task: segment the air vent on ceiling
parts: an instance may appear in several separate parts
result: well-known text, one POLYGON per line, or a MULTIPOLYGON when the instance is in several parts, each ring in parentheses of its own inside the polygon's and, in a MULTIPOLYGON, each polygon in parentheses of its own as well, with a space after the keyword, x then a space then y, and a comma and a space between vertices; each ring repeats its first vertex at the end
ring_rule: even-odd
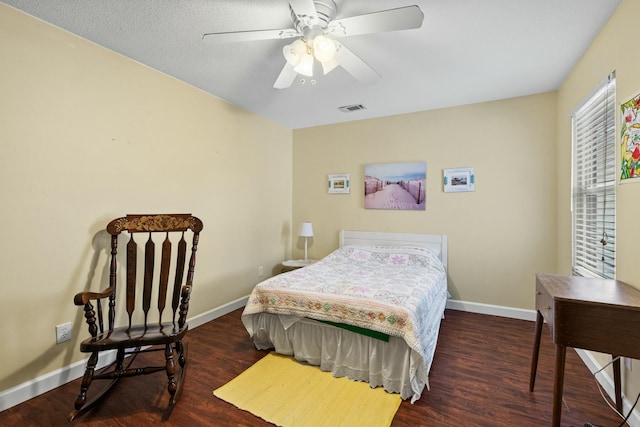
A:
POLYGON ((355 105, 351 105, 339 107, 339 110, 346 113, 349 112, 351 112, 361 110, 366 108, 364 105, 360 104, 353 104, 355 105))

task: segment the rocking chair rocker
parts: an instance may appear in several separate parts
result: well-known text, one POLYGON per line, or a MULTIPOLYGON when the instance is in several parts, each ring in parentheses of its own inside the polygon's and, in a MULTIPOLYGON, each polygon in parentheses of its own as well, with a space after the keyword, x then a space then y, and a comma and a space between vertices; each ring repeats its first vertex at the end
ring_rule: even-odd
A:
POLYGON ((157 215, 130 215, 112 220, 106 228, 111 237, 111 252, 109 286, 101 292, 80 292, 74 298, 75 305, 84 307, 84 313, 91 337, 81 343, 80 350, 90 355, 73 412, 68 415, 68 422, 94 408, 120 378, 142 375, 165 371, 168 379, 169 412, 175 403, 182 385, 187 362, 187 345, 182 341, 188 330, 187 316, 194 273, 199 234, 204 226, 199 219, 189 214, 161 214, 157 215), (121 311, 117 311, 117 255, 118 237, 124 230, 130 234, 126 249, 126 298, 119 303, 124 305, 121 311), (164 351, 164 362, 162 366, 130 367, 140 352, 164 351), (136 233, 148 235, 144 248, 144 273, 140 280, 136 280, 138 246, 134 239, 136 233), (115 363, 96 372, 99 354, 106 351, 116 351, 115 363), (112 381, 87 402, 87 392, 93 380, 103 379, 112 381), (159 270, 154 267, 156 252, 154 238, 164 239, 159 250, 160 260, 159 270), (163 322, 162 317, 168 298, 172 314, 169 320, 163 322), (191 235, 191 251, 188 259, 185 235, 191 235), (152 293, 157 295, 157 311, 151 309, 152 293), (156 269, 159 273, 156 293, 152 292, 156 269), (176 250, 172 250, 171 237, 179 239, 176 250), (136 293, 141 302, 139 311, 134 315, 136 304, 136 293), (124 326, 115 327, 116 320, 126 318, 124 326), (176 376, 175 354, 181 369, 176 376), (168 291, 171 272, 173 279, 173 288, 168 291), (183 284, 185 265, 187 270, 186 279, 183 284), (103 315, 103 305, 107 315, 103 315))

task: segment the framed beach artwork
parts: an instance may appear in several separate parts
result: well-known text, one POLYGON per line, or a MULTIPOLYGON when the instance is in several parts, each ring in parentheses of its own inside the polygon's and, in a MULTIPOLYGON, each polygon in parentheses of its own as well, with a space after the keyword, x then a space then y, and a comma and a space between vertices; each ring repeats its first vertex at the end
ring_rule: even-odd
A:
POLYGON ((364 206, 368 209, 426 210, 426 162, 408 162, 406 163, 366 164, 364 172, 364 197, 364 206))
POLYGON ((470 192, 475 191, 475 176, 473 168, 459 168, 457 169, 445 169, 443 172, 443 180, 444 192, 470 192))
POLYGON ((638 93, 626 101, 620 104, 620 115, 621 119, 620 130, 621 139, 620 140, 620 183, 635 182, 640 181, 640 117, 638 113, 640 112, 640 93, 638 93))
POLYGON ((348 194, 350 191, 350 174, 331 174, 328 178, 328 192, 331 194, 348 194))

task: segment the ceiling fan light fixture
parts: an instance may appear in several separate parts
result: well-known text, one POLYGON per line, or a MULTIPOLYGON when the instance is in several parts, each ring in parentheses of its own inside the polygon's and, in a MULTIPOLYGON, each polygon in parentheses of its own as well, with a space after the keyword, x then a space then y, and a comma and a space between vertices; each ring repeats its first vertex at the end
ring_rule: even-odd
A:
POLYGON ((313 40, 313 52, 316 59, 321 62, 329 61, 334 59, 337 49, 335 42, 331 39, 322 35, 318 35, 313 40))
POLYGON ((312 55, 307 53, 301 56, 298 64, 293 69, 298 73, 309 77, 313 77, 313 71, 314 59, 312 55))
POLYGON ((299 65, 303 57, 303 56, 307 55, 307 45, 300 38, 290 44, 283 47, 283 54, 286 60, 291 66, 295 66, 299 65))

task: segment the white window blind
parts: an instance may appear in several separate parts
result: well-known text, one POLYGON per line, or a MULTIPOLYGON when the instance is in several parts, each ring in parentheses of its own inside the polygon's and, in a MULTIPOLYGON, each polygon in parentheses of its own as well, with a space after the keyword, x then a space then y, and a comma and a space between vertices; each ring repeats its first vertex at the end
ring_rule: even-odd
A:
POLYGON ((579 275, 615 279, 615 233, 616 227, 615 204, 616 175, 615 118, 615 73, 612 73, 602 85, 572 114, 573 136, 572 193, 573 223, 573 273, 579 275))

